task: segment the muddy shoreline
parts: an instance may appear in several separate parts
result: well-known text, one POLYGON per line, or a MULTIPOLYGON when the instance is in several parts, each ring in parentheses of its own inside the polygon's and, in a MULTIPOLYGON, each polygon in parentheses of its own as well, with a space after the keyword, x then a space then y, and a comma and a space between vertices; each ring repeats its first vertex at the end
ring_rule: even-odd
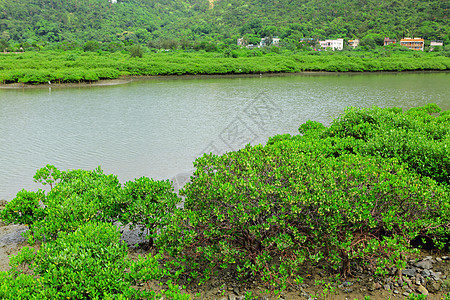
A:
POLYGON ((316 71, 309 71, 289 73, 267 73, 245 74, 211 74, 189 75, 168 75, 146 76, 122 76, 116 79, 92 81, 93 82, 60 83, 52 82, 44 84, 32 84, 16 83, 0 84, 0 89, 33 89, 56 88, 83 88, 120 85, 127 84, 135 81, 154 80, 179 80, 206 79, 229 78, 250 78, 273 77, 298 76, 321 76, 325 75, 330 76, 353 75, 384 74, 427 73, 450 73, 450 70, 441 71, 443 70, 417 70, 415 71, 387 71, 365 72, 338 72, 316 71))

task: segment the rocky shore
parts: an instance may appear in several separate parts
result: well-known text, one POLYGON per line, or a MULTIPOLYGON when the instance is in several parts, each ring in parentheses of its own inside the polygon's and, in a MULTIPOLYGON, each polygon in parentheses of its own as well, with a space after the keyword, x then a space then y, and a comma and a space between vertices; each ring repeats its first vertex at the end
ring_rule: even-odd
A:
POLYGON ((194 287, 190 290, 188 285, 187 291, 193 295, 200 292, 202 299, 221 300, 243 300, 247 291, 262 300, 281 299, 309 299, 335 299, 339 300, 370 299, 450 299, 450 260, 448 255, 434 254, 411 259, 404 270, 391 269, 387 276, 381 278, 372 276, 362 270, 356 271, 353 277, 339 280, 335 274, 329 274, 320 267, 308 268, 304 283, 297 287, 288 287, 278 298, 264 293, 264 289, 255 282, 246 286, 239 285, 234 276, 231 272, 226 272, 218 278, 214 278, 202 288, 194 287))

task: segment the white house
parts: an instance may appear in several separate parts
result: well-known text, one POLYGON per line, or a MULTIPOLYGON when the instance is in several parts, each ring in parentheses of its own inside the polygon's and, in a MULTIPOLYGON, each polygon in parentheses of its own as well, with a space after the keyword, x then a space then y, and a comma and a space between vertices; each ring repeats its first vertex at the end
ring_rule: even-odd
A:
POLYGON ((333 50, 343 50, 343 39, 338 39, 336 40, 331 40, 319 41, 321 48, 325 49, 330 48, 333 50))
POLYGON ((262 37, 260 44, 259 42, 259 47, 271 46, 271 45, 275 46, 279 46, 280 38, 276 37, 271 38, 267 37, 263 38, 262 37))
POLYGON ((237 45, 243 47, 241 46, 245 46, 246 42, 243 38, 238 38, 237 41, 237 45))
POLYGON ((435 46, 438 46, 443 47, 443 40, 432 40, 430 43, 430 51, 433 51, 435 46))
POLYGON ((276 37, 273 37, 272 41, 272 45, 277 46, 279 46, 280 38, 276 37))

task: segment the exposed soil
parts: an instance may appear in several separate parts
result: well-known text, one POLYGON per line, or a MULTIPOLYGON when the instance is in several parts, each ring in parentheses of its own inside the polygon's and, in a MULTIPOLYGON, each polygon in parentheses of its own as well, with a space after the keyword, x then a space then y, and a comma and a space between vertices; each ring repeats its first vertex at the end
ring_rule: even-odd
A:
MULTIPOLYGON (((407 294, 421 294, 417 289, 419 285, 413 284, 409 286, 405 283, 403 287, 397 283, 398 277, 396 276, 397 272, 392 272, 390 275, 383 278, 376 278, 367 273, 358 271, 354 272, 355 276, 347 279, 340 278, 336 280, 337 273, 330 273, 320 267, 305 266, 302 276, 305 280, 301 286, 293 286, 289 287, 283 292, 277 296, 265 293, 265 288, 263 284, 253 281, 243 284, 238 281, 236 275, 228 270, 225 270, 205 284, 200 287, 184 283, 187 287, 186 291, 193 296, 198 295, 197 299, 220 300, 235 300, 242 299, 246 292, 251 291, 253 296, 257 296, 260 299, 270 300, 279 299, 335 299, 339 300, 370 299, 408 299, 407 294), (388 290, 386 288, 387 283, 392 282, 394 286, 388 290)), ((439 271, 446 274, 446 278, 435 293, 429 293, 426 299, 446 299, 445 295, 450 292, 449 280, 450 272, 450 260, 433 263, 433 267, 435 271, 439 271)), ((420 261, 424 258, 430 256, 429 253, 423 253, 414 259, 414 261, 420 261)), ((434 259, 448 256, 440 254, 431 255, 434 259)), ((428 285, 430 290, 432 281, 430 280, 428 285)))
POLYGON ((0 89, 29 89, 38 88, 42 89, 47 88, 68 88, 85 87, 106 86, 126 84, 131 82, 131 78, 125 78, 106 80, 101 80, 89 82, 69 83, 58 83, 54 82, 49 84, 32 84, 16 83, 0 84, 0 89))

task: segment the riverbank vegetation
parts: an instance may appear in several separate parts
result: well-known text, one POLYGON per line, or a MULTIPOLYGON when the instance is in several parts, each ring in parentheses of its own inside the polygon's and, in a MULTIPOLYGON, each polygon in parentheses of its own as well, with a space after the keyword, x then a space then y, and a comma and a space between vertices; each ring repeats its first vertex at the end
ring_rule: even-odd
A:
MULTIPOLYGON (((290 287, 300 287, 307 274, 303 271, 306 265, 320 265, 323 270, 347 278, 358 269, 364 270, 372 276, 381 277, 393 270, 403 270, 411 254, 420 251, 412 246, 418 244, 444 251, 450 251, 450 111, 443 111, 433 103, 404 111, 399 108, 349 108, 328 127, 310 120, 299 127, 299 135, 280 135, 270 138, 266 145, 247 146, 243 149, 221 155, 205 154, 193 163, 196 169, 189 183, 181 190, 184 200, 175 195, 169 181, 157 181, 143 177, 121 185, 116 176, 104 174, 101 169, 61 171, 50 165, 38 170, 34 180, 52 188, 47 191, 22 191, 1 211, 0 216, 5 223, 28 224, 26 235, 30 243, 42 243, 38 251, 26 247, 16 256, 11 258, 11 271, 0 273, 0 295, 2 299, 98 299, 126 299, 155 298, 185 299, 190 298, 176 284, 187 284, 198 287, 206 284, 223 269, 236 274, 240 283, 257 282, 275 295, 290 287), (142 228, 150 247, 143 257, 131 260, 127 257, 125 245, 119 241, 121 235, 117 228, 126 225, 142 228), (155 282, 164 285, 155 289, 155 282)), ((441 290, 443 294, 450 298, 450 291, 441 290)))
POLYGON ((214 74, 249 74, 272 73, 287 73, 309 71, 348 72, 406 71, 419 70, 448 70, 450 66, 450 59, 446 52, 436 52, 426 53, 414 51, 405 51, 399 47, 394 46, 374 51, 346 51, 342 52, 294 51, 285 50, 275 47, 264 49, 240 49, 209 52, 203 51, 163 51, 156 53, 147 50, 129 48, 129 51, 111 52, 99 50, 95 52, 78 50, 67 51, 59 50, 38 52, 34 51, 15 54, 0 54, 0 82, 5 84, 10 83, 18 83, 34 84, 49 83, 91 82, 103 79, 114 79, 124 76, 185 75, 214 74))
POLYGON ((0 5, 0 53, 0 83, 21 83, 28 84, 86 82, 130 76, 221 74, 248 74, 313 71, 342 72, 432 70, 448 70, 450 33, 445 4, 437 0, 409 0, 405 1, 385 0, 382 4, 372 1, 350 0, 334 3, 324 0, 305 0, 302 5, 286 0, 271 2, 256 0, 245 1, 237 0, 179 0, 175 1, 127 0, 110 1, 102 0, 78 1, 1 0, 0 5), (319 52, 319 40, 344 38, 344 52, 319 52), (425 39, 424 52, 410 51, 398 44, 403 37, 419 37, 425 39), (346 42, 351 39, 360 39, 359 46, 353 50, 346 42), (237 39, 244 39, 245 45, 252 44, 255 49, 240 48, 237 39), (397 44, 384 46, 384 37, 396 39, 397 44), (432 39, 440 41, 444 45, 430 47, 432 39), (263 38, 268 41, 267 45, 259 45, 263 38), (276 38, 278 43, 270 43, 276 38))

